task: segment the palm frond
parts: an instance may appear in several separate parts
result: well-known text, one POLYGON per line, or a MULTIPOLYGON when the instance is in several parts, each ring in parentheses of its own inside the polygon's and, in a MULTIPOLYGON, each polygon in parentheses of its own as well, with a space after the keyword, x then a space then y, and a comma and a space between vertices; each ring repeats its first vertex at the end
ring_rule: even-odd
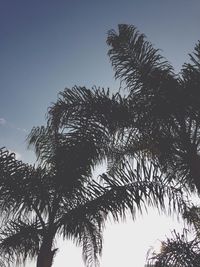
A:
POLYGON ((119 25, 119 31, 118 33, 113 30, 109 32, 107 42, 110 47, 108 54, 115 71, 115 77, 119 78, 125 82, 130 93, 127 98, 127 102, 131 110, 132 123, 131 127, 137 129, 140 144, 142 143, 144 148, 155 156, 159 157, 161 161, 165 158, 169 159, 174 148, 174 140, 178 137, 177 128, 177 123, 175 116, 180 108, 179 102, 176 101, 180 96, 181 89, 178 77, 174 74, 171 66, 170 65, 146 39, 144 35, 139 33, 134 26, 127 25, 119 25))
MULTIPOLYGON (((109 170, 108 175, 103 174, 102 178, 105 188, 126 188, 131 196, 130 200, 137 206, 133 210, 137 208, 141 211, 149 205, 155 206, 159 209, 163 210, 167 207, 172 210, 177 211, 182 210, 181 201, 182 203, 183 192, 180 188, 180 184, 172 180, 171 176, 162 171, 155 161, 151 161, 150 159, 145 157, 145 155, 135 154, 132 158, 128 157, 123 158, 118 166, 115 165, 109 170), (168 204, 165 202, 168 201, 168 204)), ((185 186, 186 191, 187 186, 182 183, 182 190, 185 186)))
POLYGON ((114 29, 108 32, 107 44, 111 47, 108 53, 113 67, 115 71, 115 77, 125 81, 128 87, 133 90, 138 90, 142 84, 143 86, 148 79, 148 77, 153 77, 163 74, 167 75, 172 72, 172 68, 168 62, 158 53, 159 49, 154 49, 152 45, 146 40, 144 34, 140 34, 138 30, 132 25, 121 24, 117 26, 119 31, 118 34, 114 29))
MULTIPOLYGON (((83 87, 75 87, 71 89, 67 89, 62 93, 60 93, 58 101, 49 109, 49 126, 51 129, 58 128, 63 137, 63 147, 68 149, 72 148, 73 153, 69 153, 71 158, 77 148, 76 158, 72 161, 77 163, 80 166, 90 166, 94 167, 96 163, 101 161, 108 157, 112 158, 114 149, 116 151, 116 146, 125 142, 127 134, 134 122, 131 112, 131 107, 125 97, 121 97, 118 93, 116 94, 110 95, 109 91, 93 88, 90 90, 83 87), (82 162, 84 158, 86 162, 82 162), (81 161, 79 159, 80 155, 81 161)), ((74 162, 69 164, 73 166, 74 162)))
POLYGON ((83 259, 87 266, 94 266, 93 263, 96 266, 99 266, 99 256, 101 256, 102 250, 102 242, 103 238, 101 222, 97 222, 99 223, 89 221, 85 226, 84 224, 84 232, 82 240, 83 252, 83 259))
POLYGON ((79 195, 71 206, 68 204, 64 215, 57 222, 57 227, 61 228, 70 223, 71 224, 72 220, 78 220, 85 221, 82 219, 88 216, 88 218, 103 222, 108 216, 112 216, 115 221, 118 221, 122 218, 126 218, 127 212, 131 212, 132 216, 135 217, 135 213, 137 210, 141 211, 149 205, 157 207, 164 211, 166 206, 173 211, 178 211, 182 209, 181 203, 182 199, 182 192, 178 184, 172 184, 160 171, 153 163, 148 162, 148 165, 142 158, 140 162, 135 162, 125 161, 116 169, 102 175, 99 182, 93 180, 87 183, 84 190, 83 195, 79 195))
POLYGON ((31 174, 34 174, 35 171, 33 167, 23 163, 20 161, 16 160, 15 155, 14 153, 9 153, 9 151, 3 148, 0 151, 0 191, 0 195, 1 209, 4 210, 8 208, 8 209, 16 207, 16 210, 23 202, 22 198, 24 195, 25 190, 26 186, 26 181, 31 179, 30 178, 31 174))
POLYGON ((190 56, 190 58, 195 67, 200 71, 200 42, 199 40, 195 46, 193 54, 189 54, 190 56))
POLYGON ((74 87, 71 89, 67 89, 62 93, 60 93, 58 101, 49 109, 49 124, 53 127, 59 127, 60 132, 66 131, 69 136, 76 135, 80 138, 88 139, 92 144, 93 142, 98 149, 99 155, 106 154, 100 149, 100 145, 105 150, 111 138, 110 137, 120 130, 125 128, 127 125, 129 128, 132 121, 131 110, 125 97, 121 97, 119 93, 111 95, 108 90, 92 88, 91 90, 84 87, 74 87))
POLYGON ((58 230, 61 235, 65 238, 71 239, 73 241, 79 246, 82 246, 82 253, 85 264, 89 267, 92 266, 99 266, 99 257, 102 251, 102 224, 104 224, 104 218, 100 214, 93 216, 87 212, 86 213, 80 208, 72 211, 67 214, 68 215, 63 215, 61 219, 57 222, 58 224, 58 230))
POLYGON ((104 131, 105 127, 109 128, 110 132, 118 127, 127 123, 128 115, 128 108, 126 104, 126 98, 121 97, 119 93, 114 94, 110 94, 109 88, 108 90, 93 87, 91 90, 84 87, 74 87, 71 89, 66 88, 63 92, 59 92, 59 97, 56 103, 52 105, 49 109, 49 121, 50 125, 55 127, 59 127, 60 129, 67 128, 68 132, 72 127, 72 130, 78 127, 87 125, 88 127, 92 126, 97 129, 104 131))
POLYGON ((121 163, 124 166, 118 166, 118 171, 117 169, 101 176, 99 182, 93 180, 86 183, 85 186, 84 191, 75 198, 73 198, 72 203, 66 201, 66 207, 63 207, 61 217, 57 220, 56 225, 58 232, 66 237, 78 242, 79 245, 83 245, 83 253, 86 263, 89 266, 94 262, 98 263, 98 256, 101 252, 102 232, 105 222, 108 218, 112 218, 117 222, 126 218, 129 211, 134 219, 137 211, 141 212, 149 206, 153 206, 158 208, 163 211, 166 211, 167 206, 170 212, 181 211, 182 193, 178 185, 170 183, 168 179, 160 171, 153 163, 143 161, 145 160, 141 158, 140 162, 132 162, 128 161, 121 163))
POLYGON ((199 125, 199 115, 200 117, 199 110, 200 105, 199 96, 198 98, 199 94, 200 72, 200 43, 199 41, 196 45, 192 54, 189 54, 191 62, 189 63, 184 64, 181 73, 181 85, 183 89, 183 94, 182 99, 183 105, 185 105, 187 111, 187 115, 198 122, 199 125))
POLYGON ((178 234, 174 230, 172 238, 168 238, 167 240, 162 242, 161 249, 160 253, 156 254, 154 251, 151 256, 149 256, 149 263, 155 264, 152 266, 159 267, 194 267, 199 266, 200 262, 200 245, 199 240, 195 239, 189 241, 186 230, 184 230, 182 234, 178 234))
POLYGON ((23 221, 19 218, 12 221, 7 222, 6 226, 1 230, 0 237, 0 250, 1 256, 8 265, 14 262, 19 265, 26 262, 27 258, 32 259, 37 256, 40 246, 41 239, 40 230, 42 235, 42 230, 43 229, 39 230, 39 226, 37 221, 32 221, 23 218, 23 221))
POLYGON ((187 223, 190 227, 191 226, 194 231, 196 237, 200 240, 200 207, 194 205, 190 206, 186 205, 184 209, 183 218, 187 223))
POLYGON ((20 161, 16 160, 15 155, 4 148, 0 150, 0 210, 5 213, 3 215, 9 214, 15 216, 17 212, 20 214, 32 212, 35 206, 42 212, 48 207, 51 200, 52 194, 52 181, 48 172, 44 169, 26 164, 20 161))

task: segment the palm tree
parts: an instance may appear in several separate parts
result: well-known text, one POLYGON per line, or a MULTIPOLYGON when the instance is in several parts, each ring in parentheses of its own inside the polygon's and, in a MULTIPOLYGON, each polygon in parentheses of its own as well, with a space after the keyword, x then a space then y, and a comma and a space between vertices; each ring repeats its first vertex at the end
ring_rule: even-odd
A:
MULTIPOLYGON (((109 31, 107 42, 110 47, 109 53, 110 59, 115 71, 115 77, 119 79, 126 87, 129 93, 128 97, 134 115, 136 127, 140 137, 140 150, 144 151, 148 151, 151 160, 156 160, 162 172, 174 179, 183 184, 187 183, 192 191, 196 189, 199 195, 200 191, 200 157, 199 153, 200 147, 200 105, 199 96, 200 74, 200 41, 196 45, 193 54, 189 54, 191 63, 184 64, 179 75, 175 74, 172 67, 146 39, 144 35, 139 33, 135 27, 127 25, 119 25, 119 32, 109 31)), ((200 262, 199 224, 200 220, 199 213, 199 208, 192 207, 189 211, 185 211, 184 215, 194 227, 196 235, 194 239, 190 240, 188 238, 186 229, 181 235, 175 232, 173 237, 162 243, 161 253, 154 255, 150 264, 161 267, 174 266, 199 266, 200 262)))
POLYGON ((199 207, 193 206, 186 209, 183 216, 186 221, 191 226, 194 237, 188 237, 189 229, 185 228, 182 234, 177 233, 174 229, 172 238, 167 238, 167 240, 162 242, 160 251, 161 252, 157 253, 151 250, 148 256, 148 263, 156 267, 194 267, 199 266, 200 262, 200 211, 199 207))
MULTIPOLYGON (((150 160, 153 168, 159 169, 162 176, 163 181, 175 181, 183 186, 189 186, 190 190, 200 192, 200 157, 199 153, 200 145, 200 106, 199 95, 200 73, 200 41, 196 45, 194 51, 190 56, 191 62, 184 64, 180 73, 176 74, 170 64, 160 55, 159 50, 154 48, 144 35, 139 33, 135 26, 125 25, 119 25, 118 32, 113 30, 109 31, 107 42, 110 47, 108 54, 115 72, 115 78, 120 80, 122 86, 125 90, 123 96, 118 93, 108 98, 109 92, 103 94, 101 90, 76 87, 71 89, 67 89, 59 95, 59 100, 49 109, 49 125, 63 131, 70 126, 78 132, 84 130, 89 131, 94 138, 101 136, 101 141, 105 144, 106 153, 111 164, 111 169, 115 170, 121 164, 122 168, 118 169, 119 175, 122 179, 124 167, 130 159, 144 161, 144 164, 140 164, 140 169, 147 166, 150 160), (111 138, 106 139, 105 135, 108 131, 111 138)), ((179 237, 179 242, 184 242, 185 235, 179 237)))
POLYGON ((119 31, 118 33, 113 30, 109 31, 107 42, 110 47, 109 54, 112 65, 115 71, 115 77, 121 80, 128 91, 128 101, 132 108, 132 118, 135 122, 135 128, 137 128, 139 139, 140 151, 148 151, 151 158, 158 160, 161 169, 183 183, 187 182, 193 190, 195 186, 200 193, 200 170, 199 166, 200 159, 199 155, 200 133, 200 106, 199 95, 200 73, 200 41, 196 44, 194 53, 190 55, 191 63, 184 65, 179 75, 175 74, 172 67, 146 39, 144 35, 139 33, 134 26, 124 25, 119 25, 119 31))
POLYGON ((118 93, 110 95, 109 91, 93 88, 92 90, 82 87, 75 87, 60 93, 58 101, 49 109, 47 127, 34 127, 29 137, 29 144, 34 146, 39 162, 39 166, 28 166, 16 160, 14 156, 2 150, 0 160, 0 209, 5 215, 4 219, 5 225, 2 229, 0 247, 1 255, 6 259, 17 259, 24 262, 27 257, 37 258, 37 267, 50 267, 56 251, 55 244, 56 237, 61 235, 65 238, 70 238, 83 247, 84 260, 89 265, 97 261, 102 248, 102 232, 106 219, 111 215, 116 222, 125 217, 128 210, 135 216, 135 212, 149 205, 155 206, 161 209, 165 208, 165 195, 177 209, 181 208, 180 202, 181 194, 179 187, 181 181, 183 187, 189 185, 192 190, 195 186, 200 192, 200 186, 198 182, 199 114, 197 94, 198 82, 200 50, 197 45, 195 56, 191 56, 193 64, 184 65, 182 75, 178 76, 174 74, 172 67, 159 54, 146 39, 144 35, 139 33, 134 26, 119 25, 119 34, 111 30, 108 35, 109 55, 116 74, 128 90, 128 94, 122 96, 118 93), (107 171, 97 179, 92 178, 92 168, 103 161, 107 161, 107 171), (191 95, 190 85, 193 91, 191 95))
POLYGON ((164 210, 166 196, 174 203, 179 203, 180 194, 179 189, 174 186, 161 182, 162 174, 150 164, 146 165, 144 159, 139 158, 131 165, 130 160, 123 166, 119 163, 97 179, 92 176, 92 169, 104 156, 103 144, 97 146, 97 140, 92 141, 87 131, 82 134, 74 129, 73 133, 70 128, 61 133, 48 127, 35 127, 29 135, 29 145, 34 146, 39 161, 38 165, 30 166, 15 159, 15 155, 4 149, 0 149, 0 208, 2 216, 2 224, 0 236, 0 253, 4 263, 16 262, 20 264, 28 258, 37 260, 37 267, 50 267, 57 250, 55 241, 57 237, 61 236, 65 239, 70 239, 83 248, 83 258, 87 266, 98 265, 98 259, 101 254, 104 225, 108 217, 118 222, 121 218, 125 218, 128 211, 135 217, 136 210, 152 205, 164 210), (140 167, 142 163, 144 167, 142 172, 140 167))
POLYGON ((126 156, 147 158, 160 168, 169 179, 173 179, 189 186, 191 190, 197 189, 200 193, 200 184, 199 180, 200 170, 199 166, 200 124, 200 104, 198 91, 200 79, 200 41, 195 47, 194 53, 190 55, 191 63, 184 65, 179 75, 175 74, 172 67, 146 39, 144 35, 139 33, 135 26, 119 25, 119 32, 112 30, 108 33, 107 43, 110 47, 108 54, 115 72, 115 78, 120 79, 121 87, 124 87, 127 93, 122 96, 118 93, 109 97, 109 93, 95 88, 91 90, 81 87, 66 89, 59 95, 59 99, 49 110, 49 126, 57 129, 61 132, 70 127, 78 135, 85 131, 90 132, 94 139, 101 140, 107 149, 106 153, 112 160, 123 160, 126 156))

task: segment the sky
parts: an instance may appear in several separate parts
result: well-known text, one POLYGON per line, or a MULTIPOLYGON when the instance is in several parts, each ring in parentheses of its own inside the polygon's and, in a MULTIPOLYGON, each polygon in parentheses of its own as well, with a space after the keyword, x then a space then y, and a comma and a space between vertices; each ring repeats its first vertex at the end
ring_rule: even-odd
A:
MULTIPOLYGON (((145 34, 155 47, 161 49, 161 53, 171 62, 177 72, 181 70, 181 65, 189 60, 188 53, 192 52, 195 44, 200 38, 200 0, 194 0, 100 0, 0 0, 0 139, 0 147, 5 146, 11 151, 16 152, 18 159, 31 163, 35 160, 32 152, 27 150, 26 143, 26 138, 32 127, 41 125, 45 123, 45 115, 50 104, 56 101, 58 93, 66 87, 70 88, 75 85, 91 88, 92 86, 109 87, 113 92, 119 88, 118 83, 113 79, 114 75, 107 54, 108 48, 106 44, 107 32, 111 29, 117 29, 117 25, 121 23, 132 24, 145 34)), ((150 246, 155 244, 157 239, 162 238, 174 227, 178 227, 177 222, 163 216, 159 217, 155 211, 150 210, 150 214, 133 222, 129 220, 126 224, 114 225, 108 225, 105 233, 103 254, 101 267, 113 266, 118 267, 123 265, 127 267, 143 267, 145 254, 150 246)), ((61 266, 61 262, 70 261, 70 267, 83 266, 80 250, 68 243, 61 243, 59 252, 55 260, 54 267, 61 266)), ((31 263, 25 267, 32 267, 31 263)))

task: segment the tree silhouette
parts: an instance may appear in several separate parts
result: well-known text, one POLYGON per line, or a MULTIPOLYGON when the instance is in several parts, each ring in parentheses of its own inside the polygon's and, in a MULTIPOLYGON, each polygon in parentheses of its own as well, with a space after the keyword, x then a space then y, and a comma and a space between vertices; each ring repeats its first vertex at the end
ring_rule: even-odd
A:
POLYGON ((172 67, 146 39, 144 35, 139 33, 134 26, 124 25, 119 25, 119 32, 111 31, 109 32, 107 41, 110 48, 108 53, 113 67, 115 71, 115 77, 121 80, 128 91, 128 97, 129 103, 132 107, 132 119, 138 132, 139 146, 139 151, 148 151, 150 158, 158 160, 161 170, 167 174, 171 173, 171 177, 175 178, 183 184, 187 182, 192 190, 195 186, 200 193, 199 168, 200 118, 199 84, 200 80, 200 41, 196 44, 194 53, 190 55, 191 63, 184 65, 179 75, 175 74, 172 67))
MULTIPOLYGON (((127 158, 138 159, 146 159, 145 164, 150 161, 153 167, 159 168, 165 181, 176 181, 183 186, 189 186, 190 190, 200 192, 200 158, 199 154, 200 136, 200 104, 199 95, 200 73, 200 41, 196 45, 194 51, 190 56, 190 63, 185 63, 182 68, 180 74, 175 73, 172 66, 160 55, 159 50, 154 48, 144 35, 139 33, 137 29, 133 26, 127 25, 119 25, 118 32, 111 30, 108 34, 107 42, 110 47, 108 54, 115 72, 115 78, 120 80, 122 88, 126 89, 123 97, 118 94, 120 104, 107 101, 104 97, 103 99, 88 89, 82 88, 78 88, 66 89, 60 96, 58 101, 51 108, 49 114, 49 125, 63 129, 68 125, 76 125, 76 129, 84 127, 96 136, 98 128, 111 133, 112 143, 107 144, 108 149, 107 154, 111 160, 113 169, 120 163, 126 166, 127 158)), ((120 171, 123 178, 123 168, 120 171)), ((143 164, 139 166, 143 169, 143 164)))
POLYGON ((2 224, 0 236, 0 251, 3 261, 9 265, 12 262, 23 263, 28 258, 37 260, 37 267, 50 267, 57 250, 55 241, 57 237, 61 236, 65 239, 70 239, 83 248, 83 258, 87 266, 98 265, 98 258, 102 250, 103 228, 108 217, 118 222, 121 218, 125 218, 128 211, 135 218, 135 212, 150 205, 165 209, 165 199, 166 195, 173 204, 179 203, 181 195, 178 188, 167 183, 161 182, 163 175, 150 164, 145 164, 145 160, 140 158, 132 164, 129 160, 123 167, 119 163, 98 178, 92 177, 92 167, 103 158, 98 153, 104 155, 103 149, 99 152, 100 146, 96 145, 97 140, 88 139, 89 133, 80 135, 75 131, 71 133, 70 129, 62 134, 48 127, 35 127, 29 135, 29 145, 34 146, 39 161, 38 166, 27 165, 15 159, 15 154, 10 154, 6 149, 1 149, 0 162, 0 207, 2 215, 2 224), (144 165, 141 172, 140 164, 144 165))
POLYGON ((89 266, 97 262, 102 249, 102 232, 107 218, 111 216, 116 222, 125 217, 128 210, 134 217, 137 210, 150 205, 163 209, 166 205, 165 197, 168 197, 169 207, 179 209, 181 200, 181 192, 179 186, 200 191, 199 174, 199 103, 198 99, 200 44, 195 47, 195 54, 191 55, 192 64, 185 64, 180 75, 176 75, 171 66, 135 27, 127 25, 119 25, 119 34, 112 30, 108 34, 109 56, 115 72, 115 77, 119 79, 126 89, 126 95, 112 94, 105 90, 95 88, 91 90, 84 87, 75 87, 60 93, 58 101, 49 108, 47 127, 34 127, 28 139, 34 148, 39 161, 38 166, 30 166, 16 160, 14 156, 1 149, 0 164, 0 207, 4 220, 1 234, 0 251, 4 260, 22 262, 29 258, 37 258, 37 267, 50 267, 56 251, 55 242, 57 236, 71 239, 83 247, 83 253, 86 264, 89 266), (92 169, 100 162, 107 161, 107 171, 97 179, 92 178, 92 169))
MULTIPOLYGON (((195 189, 200 190, 199 179, 199 142, 200 144, 199 125, 200 118, 199 111, 200 103, 198 95, 200 54, 200 42, 196 45, 194 54, 190 55, 192 64, 184 64, 180 74, 175 74, 172 67, 146 39, 144 35, 139 33, 134 26, 126 25, 119 25, 119 33, 112 30, 108 33, 107 43, 110 47, 108 54, 115 72, 115 78, 120 79, 121 83, 121 87, 125 87, 126 93, 123 97, 119 93, 108 98, 105 91, 102 95, 101 90, 78 88, 67 89, 59 95, 59 100, 49 109, 49 126, 56 127, 61 130, 67 127, 71 127, 82 134, 83 129, 92 132, 95 137, 101 136, 105 141, 105 131, 112 135, 113 148, 108 150, 113 153, 113 158, 122 158, 126 155, 147 157, 167 175, 171 179, 175 179, 183 184, 188 184, 193 191, 195 189)), ((110 147, 110 143, 105 142, 106 146, 110 147)))
POLYGON ((193 206, 184 211, 184 218, 189 224, 192 228, 194 234, 194 238, 189 238, 188 235, 189 230, 185 228, 182 234, 180 234, 173 230, 173 234, 172 238, 167 238, 167 240, 162 242, 160 252, 158 253, 151 251, 148 256, 148 263, 156 267, 185 267, 194 267, 199 266, 200 262, 200 211, 199 207, 193 206))

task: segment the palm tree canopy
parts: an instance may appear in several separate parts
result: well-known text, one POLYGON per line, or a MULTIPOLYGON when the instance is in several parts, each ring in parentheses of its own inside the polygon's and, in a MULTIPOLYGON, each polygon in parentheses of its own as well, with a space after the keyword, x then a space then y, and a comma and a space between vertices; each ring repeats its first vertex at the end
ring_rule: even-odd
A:
POLYGON ((21 262, 28 257, 34 257, 39 251, 47 235, 52 234, 51 246, 56 233, 72 239, 78 244, 82 245, 84 257, 88 266, 97 261, 102 248, 102 231, 106 220, 110 215, 116 221, 125 216, 127 211, 131 212, 134 218, 136 210, 151 205, 164 209, 166 205, 165 197, 168 196, 170 207, 181 208, 180 201, 182 195, 179 187, 181 182, 183 187, 197 188, 200 193, 199 174, 199 112, 198 89, 200 49, 200 42, 195 48, 195 53, 190 56, 193 64, 185 64, 180 75, 175 75, 172 67, 146 39, 144 35, 139 33, 135 27, 127 25, 119 25, 119 33, 112 30, 108 34, 107 42, 110 47, 109 54, 116 78, 120 79, 128 90, 128 95, 113 94, 103 89, 98 88, 88 89, 84 87, 75 87, 60 93, 58 101, 49 108, 47 126, 33 128, 28 138, 29 145, 34 147, 39 162, 38 166, 30 166, 16 160, 13 155, 4 150, 0 150, 0 206, 2 213, 6 213, 6 223, 9 219, 9 225, 3 229, 0 250, 4 256, 12 259, 15 255, 21 262), (107 172, 97 179, 92 178, 92 171, 95 165, 107 160, 107 172), (30 233, 29 242, 25 241, 30 233))
POLYGON ((171 183, 161 172, 158 166, 136 150, 134 154, 128 152, 127 145, 129 141, 131 128, 131 109, 124 98, 118 94, 110 96, 108 92, 98 89, 92 91, 85 88, 76 87, 72 89, 66 89, 59 100, 49 111, 50 116, 47 127, 34 127, 28 138, 29 145, 34 147, 38 160, 38 166, 30 166, 16 160, 14 155, 2 148, 1 153, 1 176, 0 199, 2 212, 6 211, 5 227, 2 228, 0 247, 1 255, 10 261, 16 259, 20 263, 29 257, 34 258, 40 251, 45 238, 52 235, 52 243, 56 234, 71 239, 83 247, 83 254, 85 262, 89 267, 94 262, 98 263, 98 257, 101 253, 102 247, 102 232, 107 218, 111 217, 116 221, 125 218, 128 210, 134 218, 137 210, 141 210, 149 205, 165 209, 165 196, 177 210, 182 196, 178 185, 171 183), (109 162, 107 172, 95 180, 92 176, 92 170, 96 164, 105 159, 109 162), (13 208, 8 212, 9 207, 13 208), (126 118, 130 118, 127 123, 126 118), (17 185, 13 189, 13 184, 17 185))
POLYGON ((200 70, 199 66, 200 58, 200 41, 196 44, 194 53, 190 55, 191 63, 183 65, 180 75, 175 74, 172 67, 147 40, 143 34, 140 34, 134 26, 126 25, 119 25, 118 32, 113 30, 109 32, 107 42, 110 47, 108 54, 115 72, 115 77, 123 82, 129 92, 129 100, 132 107, 132 113, 135 120, 135 126, 139 132, 140 139, 143 146, 141 149, 147 149, 152 156, 157 158, 163 171, 172 172, 172 176, 183 183, 187 182, 192 189, 195 185, 198 190, 200 190, 199 179, 199 136, 200 130, 199 126, 200 116, 199 88, 200 70))
POLYGON ((83 247, 83 256, 87 266, 91 266, 94 262, 98 263, 98 257, 102 250, 102 233, 107 218, 111 217, 116 221, 126 217, 128 210, 135 217, 136 210, 144 208, 150 205, 164 209, 166 195, 173 204, 177 204, 177 210, 181 197, 181 193, 176 185, 169 185, 168 180, 164 181, 160 172, 153 164, 146 164, 145 159, 138 156, 137 161, 121 161, 117 164, 111 165, 107 172, 97 179, 92 178, 93 160, 97 154, 95 149, 92 153, 85 154, 83 144, 85 136, 81 139, 81 147, 79 142, 73 142, 73 132, 67 131, 62 134, 58 132, 51 133, 49 127, 33 128, 29 138, 30 145, 34 145, 40 161, 38 167, 25 164, 15 159, 15 156, 4 149, 1 149, 0 165, 1 173, 0 201, 2 214, 6 215, 3 222, 0 244, 0 252, 5 261, 16 261, 20 264, 28 258, 35 258, 40 251, 46 237, 52 236, 52 243, 56 234, 72 240, 83 247), (82 166, 80 155, 84 155, 82 166), (78 165, 75 159, 80 160, 78 165), (72 142, 68 141, 72 136, 72 142))

